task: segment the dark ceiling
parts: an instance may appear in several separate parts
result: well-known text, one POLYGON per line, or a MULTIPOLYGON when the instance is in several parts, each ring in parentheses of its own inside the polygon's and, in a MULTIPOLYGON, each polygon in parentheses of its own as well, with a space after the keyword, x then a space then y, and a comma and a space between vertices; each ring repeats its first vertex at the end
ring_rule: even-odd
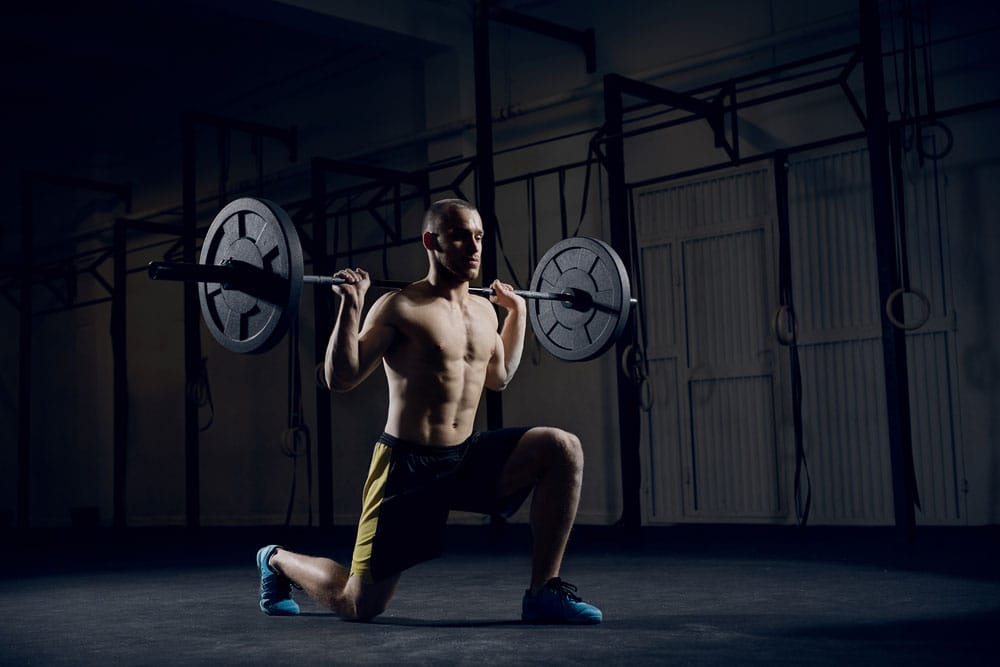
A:
MULTIPOLYGON (((304 96, 317 85, 335 85, 338 77, 347 76, 361 64, 384 58, 421 58, 439 47, 411 38, 269 0, 119 0, 88 2, 36 1, 0 10, 0 71, 2 75, 3 163, 0 196, 16 197, 16 183, 25 170, 75 175, 126 168, 141 154, 154 154, 179 139, 181 115, 186 111, 207 112, 266 122, 270 100, 277 96, 304 96)), ((0 224, 5 236, 14 232, 17 216, 13 206, 0 208, 0 224)), ((9 237, 0 246, 10 248, 9 237)))

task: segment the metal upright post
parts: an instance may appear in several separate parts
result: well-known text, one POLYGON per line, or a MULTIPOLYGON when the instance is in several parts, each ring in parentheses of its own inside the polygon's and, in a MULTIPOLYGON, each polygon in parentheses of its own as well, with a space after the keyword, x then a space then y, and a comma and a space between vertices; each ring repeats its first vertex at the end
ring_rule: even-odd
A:
MULTIPOLYGON (((866 128, 872 185, 872 197, 876 247, 879 303, 884 305, 892 292, 900 286, 894 235, 891 175, 889 157, 889 132, 882 61, 879 4, 876 0, 860 0, 860 32, 863 63, 867 124, 866 128)), ((909 538, 915 525, 915 510, 916 488, 912 454, 905 333, 893 325, 884 309, 880 306, 883 357, 895 518, 895 524, 904 538, 909 538)))
MULTIPOLYGON (((610 74, 604 80, 606 170, 608 177, 608 190, 611 244, 622 260, 627 275, 634 275, 631 264, 632 259, 628 193, 625 176, 622 91, 619 76, 610 74)), ((620 523, 629 535, 636 536, 641 525, 641 505, 640 501, 641 471, 639 444, 641 430, 640 399, 636 384, 628 378, 620 364, 616 364, 623 509, 620 523)), ((627 348, 634 339, 635 320, 634 314, 616 345, 616 359, 622 359, 627 348)))
MULTIPOLYGON (((477 205, 484 227, 484 240, 482 254, 482 279, 484 285, 489 285, 497 276, 495 185, 493 150, 490 50, 489 41, 490 0, 476 0, 474 11, 473 40, 476 120, 476 147, 477 205)), ((486 391, 487 426, 490 430, 503 427, 503 407, 501 395, 497 392, 486 391)))

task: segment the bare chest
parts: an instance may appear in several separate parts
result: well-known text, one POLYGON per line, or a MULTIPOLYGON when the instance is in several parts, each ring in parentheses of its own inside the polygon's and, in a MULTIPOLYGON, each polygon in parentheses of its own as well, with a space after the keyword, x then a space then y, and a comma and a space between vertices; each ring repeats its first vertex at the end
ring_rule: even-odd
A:
POLYGON ((496 337, 495 326, 480 304, 453 305, 442 303, 428 306, 412 313, 405 323, 407 338, 415 353, 429 361, 452 362, 463 360, 471 364, 487 361, 492 355, 496 337))

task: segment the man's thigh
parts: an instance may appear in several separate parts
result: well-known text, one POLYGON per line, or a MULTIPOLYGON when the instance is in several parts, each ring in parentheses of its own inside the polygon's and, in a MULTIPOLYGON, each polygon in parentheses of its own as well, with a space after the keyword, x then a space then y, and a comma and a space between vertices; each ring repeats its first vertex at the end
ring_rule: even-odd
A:
POLYGON ((547 445, 557 438, 561 431, 551 427, 535 427, 527 431, 520 439, 504 466, 499 479, 497 493, 500 498, 517 493, 536 484, 545 467, 546 460, 547 445))

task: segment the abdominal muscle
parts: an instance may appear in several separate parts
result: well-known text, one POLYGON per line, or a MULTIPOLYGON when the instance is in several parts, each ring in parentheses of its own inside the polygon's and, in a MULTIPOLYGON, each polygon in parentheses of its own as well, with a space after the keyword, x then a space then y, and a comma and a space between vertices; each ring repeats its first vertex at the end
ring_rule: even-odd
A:
POLYGON ((459 444, 471 436, 479 400, 485 380, 485 363, 469 363, 465 359, 449 360, 440 369, 425 362, 410 362, 407 369, 393 369, 393 361, 387 357, 384 364, 389 388, 389 407, 385 431, 396 437, 420 444, 442 446, 459 444))

